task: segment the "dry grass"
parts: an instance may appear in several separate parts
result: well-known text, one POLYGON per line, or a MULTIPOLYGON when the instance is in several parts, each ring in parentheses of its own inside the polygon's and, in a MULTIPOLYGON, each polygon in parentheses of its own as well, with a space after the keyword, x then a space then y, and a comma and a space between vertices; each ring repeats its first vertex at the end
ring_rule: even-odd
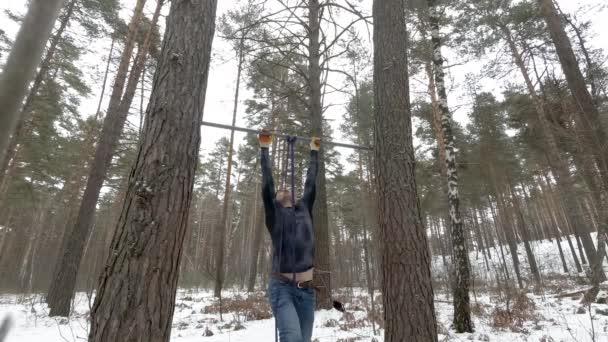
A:
POLYGON ((513 291, 506 294, 504 299, 505 305, 494 309, 491 314, 491 325, 496 328, 509 329, 513 331, 519 331, 525 322, 537 320, 537 316, 535 313, 535 305, 534 301, 527 297, 525 293, 513 291))
POLYGON ((492 307, 491 306, 486 304, 483 304, 478 302, 478 303, 471 304, 471 314, 477 317, 486 317, 488 314, 488 309, 492 307))
MULTIPOLYGON (((238 296, 223 299, 221 303, 221 308, 223 313, 234 313, 241 317, 246 321, 252 321, 272 318, 272 313, 266 297, 262 294, 253 294, 246 297, 238 296)), ((205 307, 203 312, 207 314, 216 314, 220 312, 220 302, 218 301, 205 307)))
POLYGON ((347 312, 345 313, 344 313, 340 320, 343 323, 340 323, 340 329, 344 331, 348 331, 352 329, 356 329, 366 327, 372 324, 366 319, 356 319, 354 315, 355 314, 349 313, 351 312, 347 312))

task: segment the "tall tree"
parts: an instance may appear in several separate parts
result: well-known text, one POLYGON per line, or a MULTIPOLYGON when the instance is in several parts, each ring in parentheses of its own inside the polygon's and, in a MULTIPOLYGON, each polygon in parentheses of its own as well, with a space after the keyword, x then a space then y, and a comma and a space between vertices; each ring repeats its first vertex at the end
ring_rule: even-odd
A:
POLYGON ((135 7, 133 16, 129 27, 125 44, 116 76, 111 97, 94 158, 89 167, 89 174, 86 187, 74 226, 69 230, 66 242, 58 263, 56 272, 47 297, 51 316, 68 316, 70 308, 70 302, 76 288, 76 278, 84 250, 87 237, 91 228, 99 195, 127 117, 152 39, 152 33, 160 14, 163 1, 158 0, 151 27, 146 35, 145 42, 139 49, 127 81, 127 73, 136 40, 138 29, 146 0, 138 0, 135 7))
MULTIPOLYGON (((321 286, 317 298, 317 307, 324 308, 331 308, 331 292, 330 261, 330 247, 326 181, 326 164, 322 152, 320 152, 319 163, 319 173, 317 178, 316 199, 313 211, 313 216, 315 220, 315 276, 321 286)), ((308 71, 308 92, 309 100, 308 107, 310 111, 311 132, 313 136, 323 137, 323 119, 322 96, 320 32, 320 4, 318 0, 308 0, 308 71)))
POLYGON ((452 131, 452 118, 448 103, 445 81, 444 61, 442 51, 442 44, 440 34, 440 17, 437 0, 428 0, 429 14, 429 20, 431 32, 433 49, 433 69, 438 98, 438 105, 441 115, 441 124, 444 141, 447 174, 448 196, 450 227, 455 267, 453 284, 454 326, 457 332, 461 333, 473 331, 470 309, 470 300, 469 296, 470 276, 468 252, 460 207, 460 201, 458 187, 458 176, 456 163, 455 140, 452 131))
POLYGON ((52 36, 50 40, 49 46, 41 63, 40 68, 35 77, 30 88, 28 96, 26 98, 13 134, 5 155, 0 161, 0 184, 2 184, 6 173, 9 162, 14 159, 18 142, 22 140, 24 135, 32 132, 25 129, 25 123, 30 119, 26 116, 31 113, 31 106, 38 93, 43 80, 51 67, 51 62, 56 52, 63 34, 67 28, 74 11, 76 4, 76 0, 72 0, 67 3, 65 11, 59 18, 59 26, 56 31, 52 36))
MULTIPOLYGON (((237 117, 240 90, 242 74, 246 56, 249 48, 246 45, 246 40, 255 26, 252 24, 256 19, 254 15, 257 8, 250 1, 239 11, 230 11, 227 16, 222 17, 221 26, 219 29, 227 38, 231 40, 232 47, 237 56, 237 74, 236 78, 232 119, 232 126, 235 126, 237 117)), ((225 265, 225 241, 228 222, 229 210, 229 206, 231 199, 231 182, 233 162, 234 140, 234 130, 231 129, 228 152, 228 161, 222 212, 222 218, 216 236, 216 247, 215 284, 214 295, 221 298, 221 293, 224 281, 225 265)))
POLYGON ((437 329, 430 269, 430 259, 426 235, 421 215, 415 177, 415 162, 412 136, 407 53, 407 35, 404 2, 399 0, 375 0, 373 4, 374 32, 374 83, 375 127, 375 177, 377 189, 379 239, 381 254, 382 286, 385 326, 385 340, 389 342, 402 341, 407 338, 418 341, 437 341, 437 329))
MULTIPOLYGON (((547 161, 558 185, 556 189, 564 206, 567 220, 576 235, 581 241, 587 255, 591 260, 595 257, 596 251, 592 240, 589 231, 584 228, 585 222, 581 219, 585 216, 581 211, 576 197, 569 195, 576 193, 575 185, 576 181, 570 169, 568 156, 560 151, 557 138, 552 125, 546 103, 541 91, 537 90, 530 71, 529 62, 525 58, 533 55, 526 52, 531 44, 530 39, 540 35, 543 40, 542 33, 538 33, 538 15, 531 6, 530 2, 523 2, 514 5, 511 1, 483 0, 477 0, 463 4, 465 12, 471 14, 462 20, 471 23, 475 27, 484 26, 493 31, 492 35, 480 39, 481 43, 474 43, 480 51, 497 44, 502 41, 509 54, 524 80, 526 88, 535 106, 538 123, 543 140, 544 150, 547 156, 547 161), (521 32, 520 43, 516 38, 515 32, 521 32)), ((605 279, 602 271, 601 278, 605 279)))
POLYGON ((0 161, 4 161, 11 136, 19 119, 19 111, 28 86, 35 73, 38 64, 41 58, 47 41, 64 0, 32 0, 28 12, 23 22, 0 77, 0 114, 0 161))
POLYGON ((130 341, 168 342, 170 337, 183 241, 187 231, 188 217, 201 138, 200 133, 215 25, 216 0, 201 1, 172 1, 167 23, 164 43, 147 113, 139 152, 129 180, 129 187, 105 269, 101 278, 91 315, 90 342, 130 341))
POLYGON ((570 90, 577 106, 577 116, 576 123, 584 133, 581 136, 583 146, 589 150, 589 157, 593 156, 601 177, 600 216, 597 250, 596 255, 589 257, 592 268, 592 279, 595 295, 597 295, 599 283, 606 279, 603 273, 602 264, 605 255, 608 230, 608 198, 606 192, 608 188, 608 148, 606 148, 606 142, 608 138, 602 126, 599 116, 599 112, 595 102, 587 87, 586 82, 575 55, 569 38, 565 30, 553 0, 538 0, 541 12, 546 22, 570 90))
POLYGON ((117 0, 108 0, 92 2, 86 1, 68 0, 59 16, 55 30, 49 41, 42 61, 23 104, 15 130, 8 147, 4 160, 0 160, 0 188, 7 182, 7 178, 14 177, 17 165, 23 162, 22 149, 27 139, 31 138, 33 132, 36 125, 35 121, 40 120, 46 111, 37 111, 33 104, 37 102, 43 94, 41 87, 50 82, 54 82, 58 79, 70 80, 65 71, 80 70, 72 64, 77 62, 83 48, 78 43, 78 36, 85 36, 89 39, 95 39, 105 34, 104 23, 114 27, 120 26, 121 22, 117 18, 118 7, 117 0))

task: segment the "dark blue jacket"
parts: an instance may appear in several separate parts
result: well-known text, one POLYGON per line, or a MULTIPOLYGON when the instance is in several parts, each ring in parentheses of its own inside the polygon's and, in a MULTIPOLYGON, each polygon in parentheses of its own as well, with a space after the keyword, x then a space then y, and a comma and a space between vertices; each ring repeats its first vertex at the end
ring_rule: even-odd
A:
POLYGON ((316 185, 316 178, 318 170, 318 151, 311 150, 309 168, 307 174, 303 197, 291 208, 284 208, 275 198, 275 190, 268 148, 261 148, 262 194, 265 209, 266 225, 271 236, 273 245, 273 251, 272 272, 289 273, 297 273, 306 271, 313 267, 314 259, 314 236, 312 216, 312 212, 315 199, 316 185))

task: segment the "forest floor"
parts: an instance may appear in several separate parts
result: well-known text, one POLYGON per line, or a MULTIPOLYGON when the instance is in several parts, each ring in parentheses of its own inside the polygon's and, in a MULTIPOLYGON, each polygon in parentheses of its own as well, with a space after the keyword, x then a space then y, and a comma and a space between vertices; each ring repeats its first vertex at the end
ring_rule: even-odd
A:
MULTIPOLYGON (((498 248, 491 248, 487 265, 481 253, 472 252, 470 256, 475 286, 471 296, 475 334, 456 334, 450 327, 452 316, 452 306, 446 290, 444 277, 446 273, 441 257, 434 257, 432 266, 435 283, 435 303, 440 341, 476 341, 603 342, 608 340, 608 282, 604 283, 596 304, 581 305, 582 290, 587 288, 584 274, 576 273, 566 242, 561 241, 570 274, 564 274, 563 267, 554 241, 539 241, 532 244, 543 276, 542 291, 533 292, 523 246, 518 250, 525 286, 531 290, 527 293, 504 287, 506 276, 513 277, 512 265, 506 274, 501 267, 498 248), (497 281, 503 285, 496 286, 497 281)), ((274 341, 274 324, 264 292, 250 294, 235 290, 224 290, 223 310, 224 314, 221 321, 218 311, 218 302, 207 289, 199 291, 179 289, 177 297, 171 341, 178 342, 206 341, 211 342, 251 342, 274 341)), ((14 324, 6 342, 66 342, 87 341, 89 301, 85 293, 79 293, 74 303, 74 314, 69 318, 48 318, 48 308, 43 304, 41 295, 0 295, 0 319, 10 316, 14 324)), ((373 314, 369 308, 369 297, 364 289, 345 289, 336 293, 336 297, 345 303, 347 315, 336 311, 316 311, 313 341, 324 342, 383 341, 379 311, 373 314), (372 319, 375 323, 377 335, 373 334, 372 319)), ((376 303, 382 303, 381 297, 376 291, 376 303)), ((505 255, 508 265, 510 256, 505 248, 505 255)))
MULTIPOLYGON (((569 297, 515 293, 511 294, 477 294, 476 299, 472 298, 474 319, 476 332, 472 334, 456 334, 449 329, 451 318, 451 303, 442 296, 436 296, 436 309, 439 325, 440 341, 579 341, 608 341, 608 304, 579 305, 578 295, 569 297), (510 302, 507 310, 507 298, 510 302)), ((216 310, 218 305, 211 292, 195 292, 179 290, 173 326, 172 341, 181 342, 207 341, 211 342, 238 341, 274 341, 274 322, 270 315, 264 294, 259 293, 248 296, 237 292, 227 293, 224 304, 229 312, 224 314, 222 323, 216 310)), ((6 342, 45 342, 86 341, 88 325, 88 301, 86 295, 78 294, 75 313, 69 318, 48 318, 46 307, 40 303, 40 297, 6 296, 0 297, 0 317, 12 316, 14 324, 6 342)), ((313 340, 339 342, 364 341, 383 341, 381 329, 374 337, 369 314, 365 311, 368 297, 355 291, 353 298, 345 294, 351 301, 346 303, 347 315, 336 311, 318 311, 316 315, 313 340)), ((606 300, 608 293, 602 292, 600 297, 606 300)))

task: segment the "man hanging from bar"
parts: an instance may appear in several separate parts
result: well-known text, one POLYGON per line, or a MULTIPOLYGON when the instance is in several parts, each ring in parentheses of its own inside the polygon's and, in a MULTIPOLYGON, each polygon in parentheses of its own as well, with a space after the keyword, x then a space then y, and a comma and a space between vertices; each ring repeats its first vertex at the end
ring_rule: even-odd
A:
POLYGON ((269 154, 272 136, 266 131, 258 135, 261 148, 262 194, 265 211, 266 224, 272 240, 273 248, 272 271, 268 287, 269 300, 275 317, 275 334, 278 329, 281 342, 310 342, 313 328, 315 304, 315 295, 313 283, 314 238, 312 213, 315 196, 319 153, 321 138, 312 138, 310 145, 310 162, 302 198, 296 202, 294 194, 293 164, 295 138, 287 137, 290 149, 291 167, 291 189, 283 188, 275 193, 269 154))

